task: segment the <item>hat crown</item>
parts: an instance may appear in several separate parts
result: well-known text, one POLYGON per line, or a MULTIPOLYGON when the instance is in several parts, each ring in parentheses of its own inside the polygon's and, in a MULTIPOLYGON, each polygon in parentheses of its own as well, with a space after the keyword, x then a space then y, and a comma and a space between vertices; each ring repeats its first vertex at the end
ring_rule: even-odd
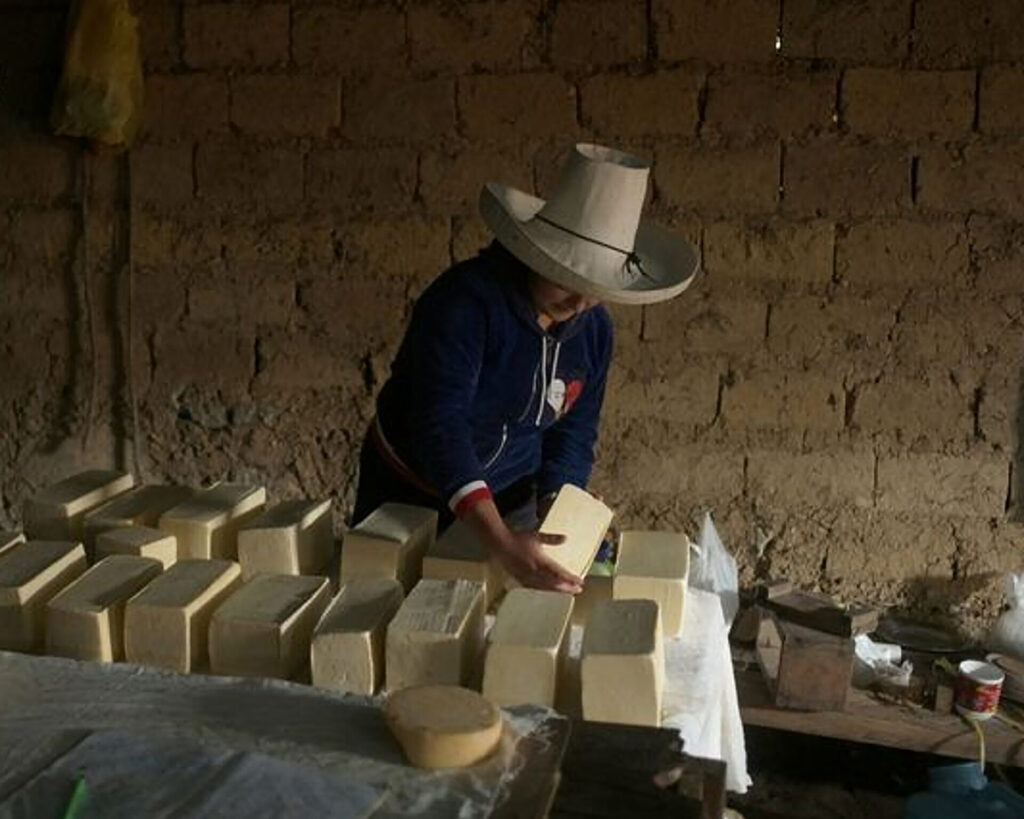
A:
POLYGON ((588 238, 625 251, 633 250, 647 188, 650 165, 641 158, 607 147, 590 144, 577 144, 566 162, 556 187, 539 213, 543 219, 588 238))

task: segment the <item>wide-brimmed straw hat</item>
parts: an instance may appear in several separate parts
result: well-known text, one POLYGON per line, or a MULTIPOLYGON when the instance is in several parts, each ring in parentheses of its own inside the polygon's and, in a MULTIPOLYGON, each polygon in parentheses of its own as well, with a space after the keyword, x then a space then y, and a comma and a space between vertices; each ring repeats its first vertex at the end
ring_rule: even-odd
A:
POLYGON ((608 302, 628 304, 644 304, 666 300, 679 294, 693 281, 699 266, 698 248, 673 231, 641 219, 650 166, 644 159, 607 147, 590 144, 576 144, 549 199, 545 200, 494 181, 484 185, 480 198, 481 216, 500 243, 531 269, 564 288, 608 302))

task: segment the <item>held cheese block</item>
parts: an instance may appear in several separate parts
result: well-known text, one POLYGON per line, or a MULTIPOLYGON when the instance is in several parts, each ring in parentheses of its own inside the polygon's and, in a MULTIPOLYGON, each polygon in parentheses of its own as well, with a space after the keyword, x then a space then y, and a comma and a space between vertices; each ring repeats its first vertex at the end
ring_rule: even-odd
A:
POLYGON ((213 614, 209 630, 210 668, 216 674, 272 677, 287 679, 301 671, 308 659, 312 632, 330 600, 330 588, 327 578, 315 576, 274 575, 256 575, 232 594, 213 614))
POLYGON ((86 514, 100 504, 132 488, 134 480, 131 474, 113 470, 91 470, 77 474, 43 490, 26 501, 24 509, 25 532, 29 539, 64 540, 80 541, 83 537, 83 520, 86 514))
POLYGON ((189 499, 168 510, 159 518, 159 528, 172 534, 177 538, 179 559, 191 558, 208 559, 235 559, 237 555, 237 531, 244 525, 262 512, 266 498, 265 488, 227 483, 220 483, 198 493, 189 499))
POLYGON ((482 692, 487 699, 502 707, 526 704, 554 707, 558 682, 563 670, 567 650, 573 599, 572 595, 556 592, 521 588, 510 591, 502 603, 488 638, 488 648, 484 668, 482 692))
POLYGON ((502 729, 501 713, 497 707, 475 691, 455 686, 433 685, 407 688, 389 695, 384 708, 385 720, 410 763, 418 767, 430 769, 464 767, 481 761, 496 749, 500 741, 502 729))
POLYGON ((547 555, 577 577, 584 578, 589 570, 613 517, 613 513, 606 505, 583 490, 571 484, 564 484, 538 530, 544 534, 556 534, 565 536, 565 541, 559 545, 543 547, 547 555))
POLYGON ((0 556, 17 544, 25 542, 25 536, 21 533, 13 531, 0 530, 0 556))
POLYGON ((189 487, 169 485, 144 485, 132 489, 97 507, 84 516, 84 542, 88 552, 92 547, 99 533, 115 528, 131 526, 156 527, 163 513, 192 496, 195 492, 189 487))
POLYGON ((660 617, 657 603, 650 600, 611 600, 598 604, 590 616, 584 634, 581 658, 582 711, 584 720, 659 727, 665 671, 660 617))
POLYGON ((685 600, 689 566, 690 543, 686 535, 667 532, 637 531, 623 531, 620 536, 613 586, 614 599, 649 599, 657 602, 660 610, 665 636, 677 636, 682 633, 685 600))
POLYGON ((385 503, 345 534, 342 547, 340 579, 342 583, 357 578, 391 578, 400 581, 408 593, 420 578, 423 556, 434 541, 438 517, 436 511, 406 504, 385 503))
POLYGON ((466 522, 456 520, 442 533, 428 550, 423 560, 422 577, 441 580, 466 579, 483 583, 485 587, 485 607, 489 610, 503 589, 504 583, 502 570, 466 522))
POLYGON ((439 684, 464 685, 473 678, 483 641, 484 617, 484 592, 482 583, 464 580, 443 580, 424 579, 419 582, 406 599, 387 629, 385 674, 387 691, 394 691, 414 685, 439 684))
POLYGON ((177 559, 177 545, 175 537, 163 530, 140 526, 131 526, 108 530, 97 537, 94 549, 95 561, 99 561, 106 557, 116 554, 126 554, 153 558, 159 560, 163 569, 169 568, 177 559))
POLYGON ((246 580, 260 573, 302 575, 325 573, 333 552, 333 532, 330 501, 290 500, 279 503, 242 527, 238 533, 238 555, 243 576, 246 580))
POLYGON ((59 592, 85 572, 87 567, 84 549, 80 543, 64 541, 30 541, 15 545, 0 556, 0 649, 27 652, 41 652, 45 646, 45 605, 59 592))
POLYGON ((311 645, 311 669, 313 686, 340 692, 373 695, 379 689, 383 679, 385 638, 388 625, 402 603, 403 591, 399 581, 388 579, 356 579, 345 584, 316 626, 311 645))
POLYGON ((46 609, 46 650, 48 654, 102 662, 118 661, 124 659, 124 610, 126 602, 160 573, 162 568, 159 560, 129 555, 113 555, 97 563, 50 601, 46 609))
POLYGON ((128 661, 186 673, 208 665, 208 629, 213 612, 241 583, 241 570, 236 562, 222 560, 186 560, 177 562, 127 602, 125 613, 125 657, 128 661))

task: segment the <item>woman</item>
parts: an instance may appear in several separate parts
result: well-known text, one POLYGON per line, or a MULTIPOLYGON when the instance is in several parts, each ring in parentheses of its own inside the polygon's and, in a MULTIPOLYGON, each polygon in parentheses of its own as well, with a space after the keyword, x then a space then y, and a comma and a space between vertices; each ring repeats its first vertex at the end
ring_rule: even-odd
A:
POLYGON ((377 415, 363 444, 354 521, 358 522, 386 500, 438 508, 443 528, 456 516, 465 520, 495 557, 523 585, 575 593, 583 583, 545 555, 542 543, 558 543, 561 538, 539 535, 534 527, 563 483, 585 487, 590 474, 613 340, 611 319, 600 301, 641 304, 665 300, 688 287, 698 268, 695 248, 677 235, 639 220, 650 168, 643 160, 609 148, 577 144, 549 201, 490 182, 481 193, 481 214, 497 240, 477 256, 446 271, 421 295, 388 379, 377 400, 377 415), (502 516, 521 516, 524 509, 530 517, 524 530, 507 525, 502 516))

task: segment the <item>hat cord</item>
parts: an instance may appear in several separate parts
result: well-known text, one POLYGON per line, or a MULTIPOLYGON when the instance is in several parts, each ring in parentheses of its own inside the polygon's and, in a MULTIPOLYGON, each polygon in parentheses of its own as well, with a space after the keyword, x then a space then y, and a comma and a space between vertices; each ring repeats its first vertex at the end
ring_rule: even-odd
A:
POLYGON ((624 255, 626 259, 624 267, 634 281, 637 275, 633 271, 634 267, 642 277, 654 282, 654 278, 644 269, 639 256, 635 251, 617 247, 592 237, 587 236, 555 222, 538 213, 534 218, 548 225, 585 241, 596 244, 624 255))

